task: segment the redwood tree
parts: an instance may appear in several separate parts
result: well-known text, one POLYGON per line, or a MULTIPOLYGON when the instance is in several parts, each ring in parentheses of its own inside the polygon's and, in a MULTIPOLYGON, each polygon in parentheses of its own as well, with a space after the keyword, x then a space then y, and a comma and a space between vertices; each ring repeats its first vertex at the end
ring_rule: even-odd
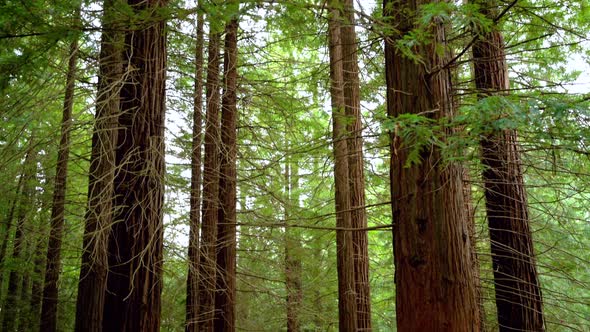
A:
MULTIPOLYGON (((214 331, 235 331, 236 269, 236 177, 237 135, 236 129, 237 121, 237 57, 238 53, 237 46, 238 20, 234 17, 226 24, 225 31, 224 60, 224 90, 222 100, 220 165, 218 222, 217 253, 216 259, 218 272, 216 277, 215 310, 215 316, 214 331)), ((231 2, 232 15, 237 15, 238 1, 231 2)))
POLYGON ((108 255, 109 269, 102 329, 110 331, 159 331, 160 325, 162 274, 164 176, 164 124, 165 106, 166 42, 164 10, 167 0, 129 0, 128 3, 139 20, 126 31, 124 58, 127 68, 120 95, 120 114, 118 118, 119 129, 115 157, 118 169, 114 177, 115 205, 114 223, 109 241, 108 255))
MULTIPOLYGON (((487 215, 490 236, 498 321, 500 331, 544 331, 542 299, 535 262, 526 195, 520 161, 517 130, 513 129, 491 131, 480 140, 482 163, 484 167, 483 176, 487 215)), ((498 17, 497 2, 492 0, 473 1, 481 6, 479 11, 493 22, 491 29, 476 36, 473 46, 474 76, 479 99, 497 95, 506 95, 510 87, 503 38, 496 25, 498 17)))
POLYGON ((205 123, 203 185, 202 226, 199 253, 198 300, 199 320, 198 318, 199 331, 213 331, 214 325, 215 295, 216 283, 216 256, 219 198, 219 173, 220 121, 219 117, 220 109, 219 74, 220 56, 220 42, 221 34, 217 31, 219 23, 210 18, 210 29, 208 49, 208 60, 206 86, 206 118, 205 123))
MULTIPOLYGON (((419 160, 412 159, 410 154, 418 142, 407 135, 402 135, 397 125, 391 133, 391 184, 396 292, 397 329, 401 331, 478 331, 480 326, 471 260, 471 247, 462 190, 462 168, 451 161, 442 161, 441 152, 435 145, 423 144, 418 152, 419 160)), ((384 15, 393 28, 387 34, 385 48, 388 115, 393 118, 412 114, 416 117, 427 117, 435 121, 439 119, 452 117, 450 73, 442 69, 447 59, 444 21, 439 17, 435 17, 421 28, 426 29, 432 39, 427 43, 419 43, 410 50, 420 61, 408 58, 397 46, 396 42, 419 24, 416 15, 420 6, 440 1, 408 0, 394 1, 388 0, 384 2, 384 15)))
POLYGON ((99 72, 95 114, 89 175, 88 196, 88 203, 85 219, 81 268, 78 289, 76 308, 75 331, 80 332, 84 331, 95 332, 102 332, 102 324, 108 266, 107 252, 108 248, 108 239, 113 219, 112 207, 114 190, 115 158, 115 149, 117 138, 117 128, 119 109, 119 95, 122 65, 121 51, 122 43, 122 35, 117 29, 114 7, 116 0, 104 0, 103 5, 101 48, 99 58, 99 72))
MULTIPOLYGON (((364 230, 367 226, 367 218, 365 204, 365 184, 361 111, 360 102, 360 92, 359 71, 357 55, 358 49, 356 38, 353 0, 339 0, 344 9, 343 14, 343 23, 341 27, 342 59, 345 106, 347 119, 346 120, 349 178, 350 193, 351 227, 364 230)), ((359 230, 352 233, 354 253, 354 262, 355 285, 357 308, 357 331, 363 331, 371 330, 371 317, 369 271, 368 242, 368 232, 359 230)))
POLYGON ((350 231, 352 226, 350 206, 350 201, 348 143, 346 137, 346 108, 344 92, 344 77, 342 61, 342 17, 338 7, 337 1, 332 1, 331 6, 328 30, 330 65, 330 91, 332 108, 334 168, 336 225, 340 229, 336 230, 337 254, 339 329, 342 331, 354 331, 357 327, 357 312, 355 282, 353 237, 350 231))
MULTIPOLYGON (((61 137, 58 150, 56 172, 51 213, 51 225, 48 245, 40 321, 40 326, 41 330, 51 332, 56 331, 57 325, 58 284, 61 266, 61 244, 63 236, 65 206, 66 200, 65 200, 70 142, 70 132, 73 106, 74 102, 74 93, 76 78, 76 71, 78 51, 78 37, 76 36, 70 45, 63 110, 61 126, 61 137)), ((75 15, 79 17, 79 9, 75 15)))
POLYGON ((202 176, 201 172, 202 160, 202 143, 203 139, 202 126, 202 101, 203 79, 203 54, 204 34, 203 29, 204 17, 201 11, 197 17, 196 46, 195 51, 195 71, 193 107, 193 124, 192 143, 191 168, 190 219, 189 243, 188 254, 188 266, 187 289, 185 332, 198 332, 198 272, 199 250, 199 239, 201 192, 202 176))

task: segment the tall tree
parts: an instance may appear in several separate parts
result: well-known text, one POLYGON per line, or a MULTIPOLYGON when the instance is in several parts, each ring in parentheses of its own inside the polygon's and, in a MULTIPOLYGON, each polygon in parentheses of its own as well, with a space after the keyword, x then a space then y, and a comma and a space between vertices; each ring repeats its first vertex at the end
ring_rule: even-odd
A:
MULTIPOLYGON (((198 272, 199 250, 199 239, 201 194, 202 174, 201 168, 202 164, 202 143, 203 139, 202 126, 202 105, 203 73, 204 15, 200 10, 197 15, 196 41, 195 56, 195 72, 193 106, 193 126, 192 139, 191 170, 190 221, 188 259, 186 314, 185 332, 198 332, 198 272)), ((202 1, 198 1, 199 7, 202 1)))
POLYGON ((216 256, 219 198, 219 178, 220 165, 219 161, 220 133, 220 94, 219 90, 220 44, 221 35, 218 21, 210 17, 210 28, 208 50, 208 60, 206 86, 206 113, 204 147, 203 192, 201 240, 199 251, 199 287, 198 291, 199 315, 199 331, 213 331, 214 325, 215 296, 216 282, 216 256))
POLYGON ((30 140, 25 156, 23 164, 22 183, 21 191, 18 200, 16 216, 16 227, 13 242, 12 260, 14 265, 9 269, 8 290, 4 301, 2 327, 2 331, 13 331, 18 317, 18 309, 21 305, 20 301, 19 291, 22 281, 22 268, 18 267, 17 262, 22 259, 26 244, 25 239, 26 233, 26 229, 32 208, 32 203, 34 199, 34 186, 33 182, 36 178, 37 167, 36 166, 36 160, 37 153, 34 149, 32 134, 30 140))
POLYGON ((118 0, 104 0, 103 7, 101 46, 99 58, 99 68, 98 87, 96 99, 96 111, 93 131, 88 190, 88 204, 86 213, 81 267, 78 290, 76 309, 75 330, 79 332, 85 331, 94 332, 103 331, 102 326, 108 266, 108 239, 113 219, 112 205, 113 205, 115 165, 115 148, 117 140, 117 129, 120 99, 119 97, 122 66, 122 55, 121 51, 123 35, 118 28, 116 14, 114 7, 118 0))
POLYGON ((344 90, 344 83, 342 43, 342 32, 341 28, 342 18, 337 1, 332 1, 331 6, 328 30, 330 65, 330 91, 332 108, 334 168, 335 194, 336 224, 337 257, 338 289, 339 327, 340 331, 354 331, 357 327, 357 311, 355 281, 353 237, 350 230, 352 226, 349 179, 349 165, 346 120, 346 108, 344 90))
MULTIPOLYGON (((290 157, 289 147, 287 147, 285 162, 285 179, 284 177, 285 185, 284 211, 285 225, 285 275, 287 298, 286 297, 287 321, 287 332, 297 332, 301 330, 301 308, 303 299, 302 278, 301 241, 299 231, 288 226, 292 215, 291 210, 295 207, 299 206, 298 184, 299 180, 299 169, 297 161, 290 157)), ((288 139, 287 145, 291 144, 288 139)))
MULTIPOLYGON (((72 113, 74 102, 74 94, 76 78, 76 72, 78 53, 78 35, 71 41, 69 49, 62 120, 61 125, 61 137, 58 152, 52 205, 51 210, 51 221, 46 263, 45 276, 40 321, 40 327, 42 331, 53 332, 57 330, 58 286, 61 267, 61 247, 64 230, 65 209, 66 201, 66 190, 70 144, 70 134, 72 123, 72 113)), ((75 14, 75 23, 79 23, 80 9, 78 8, 75 14)))
MULTIPOLYGON (((440 149, 430 144, 420 146, 419 160, 411 159, 410 153, 416 143, 409 138, 404 140, 400 127, 391 132, 391 191, 392 201, 396 294, 397 328, 401 331, 478 331, 480 326, 471 260, 471 249, 462 189, 462 168, 452 162, 442 160, 440 149)), ((452 117, 453 111, 450 88, 451 78, 448 70, 440 70, 447 59, 447 51, 444 22, 442 18, 435 17, 422 27, 433 40, 415 45, 411 50, 419 60, 409 58, 396 48, 397 42, 413 29, 420 27, 416 11, 423 5, 440 1, 409 0, 395 1, 384 1, 384 16, 395 30, 388 30, 385 46, 387 95, 387 110, 390 117, 406 116, 411 113, 415 117, 427 117, 433 120, 452 117)))
MULTIPOLYGON (((487 215, 490 236, 498 321, 500 331, 544 331, 544 324, 542 298, 534 255, 527 201, 527 196, 523 181, 519 151, 517 131, 512 128, 490 132, 480 140, 482 163, 484 167, 483 176, 487 215)), ((474 67, 474 77, 479 99, 507 95, 510 87, 503 37, 497 26, 499 16, 498 3, 494 0, 475 0, 474 3, 480 6, 480 13, 493 22, 491 27, 477 35, 472 47, 474 67)))
POLYGON ((127 4, 131 7, 136 23, 126 31, 124 59, 128 64, 121 92, 118 139, 115 157, 118 169, 114 177, 115 207, 114 223, 109 241, 109 270, 103 320, 103 329, 111 331, 159 331, 160 327, 162 276, 164 173, 164 138, 166 51, 165 12, 166 0, 129 0, 127 4))
POLYGON ((237 124, 237 63, 238 53, 237 44, 238 22, 237 16, 239 7, 239 1, 233 1, 228 4, 229 14, 233 16, 226 25, 225 30, 224 61, 224 87, 222 99, 221 130, 221 138, 219 192, 218 226, 217 247, 217 268, 215 302, 215 316, 214 331, 235 331, 236 271, 236 192, 237 124))
MULTIPOLYGON (((360 229, 367 228, 367 218, 365 204, 365 184, 361 111, 360 102, 360 88, 358 58, 357 56, 358 48, 355 29, 355 12, 352 0, 340 0, 341 5, 344 9, 341 30, 343 75, 345 106, 347 118, 346 122, 347 138, 350 196, 351 224, 353 228, 360 229)), ((368 241, 367 231, 356 230, 352 233, 354 253, 354 267, 357 308, 357 331, 371 331, 371 316, 369 270, 368 241)))

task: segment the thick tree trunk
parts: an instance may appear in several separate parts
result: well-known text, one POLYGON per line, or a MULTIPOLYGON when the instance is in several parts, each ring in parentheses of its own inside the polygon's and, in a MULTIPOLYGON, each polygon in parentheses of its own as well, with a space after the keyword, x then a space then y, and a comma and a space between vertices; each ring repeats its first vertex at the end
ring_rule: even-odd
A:
POLYGON ((121 92, 118 141, 116 152, 116 164, 119 169, 114 177, 115 195, 115 220, 109 241, 109 270, 102 328, 107 331, 159 331, 160 325, 162 278, 164 171, 164 137, 166 50, 165 18, 160 15, 167 2, 166 0, 128 0, 138 17, 150 12, 151 18, 140 23, 140 28, 126 32, 124 60, 129 64, 121 92))
MULTIPOLYGON (((484 187, 489 228, 496 295, 496 304, 500 331, 544 331, 542 298, 534 256, 533 244, 528 213, 527 198, 522 175, 516 130, 505 129, 493 132, 485 136, 481 141, 484 187)), ((476 86, 480 98, 507 93, 509 88, 509 81, 502 35, 494 26, 491 31, 479 36, 473 46, 474 72, 476 86)), ((483 6, 480 11, 491 19, 495 19, 494 1, 475 1, 483 6)))
MULTIPOLYGON (((420 163, 407 164, 412 142, 404 142, 402 137, 394 130, 391 134, 391 178, 392 210, 394 218, 394 250, 395 264, 397 327, 399 331, 478 331, 480 327, 471 258, 471 247, 462 190, 462 168, 453 163, 443 162, 440 151, 435 146, 425 146, 420 152, 420 163)), ((433 39, 430 44, 417 46, 413 49, 423 62, 414 61, 402 55, 395 47, 395 41, 413 28, 414 12, 429 0, 384 1, 384 14, 399 32, 387 37, 385 50, 386 62, 387 102, 388 116, 395 117, 407 113, 428 116, 434 119, 452 116, 453 112, 450 87, 450 73, 445 70, 437 70, 444 65, 446 58, 439 50, 445 50, 445 28, 441 21, 430 22, 430 32, 433 39)))
POLYGON ((203 184, 202 224, 201 239, 199 251, 199 287, 198 291, 199 315, 199 331, 205 332, 214 330, 215 291, 216 287, 216 255, 219 199, 219 173, 220 121, 219 116, 220 110, 219 76, 220 54, 220 33, 213 30, 210 34, 208 49, 208 61, 206 91, 207 111, 205 125, 203 184))
MULTIPOLYGON (((349 229, 353 226, 350 208, 349 166, 346 121, 344 90, 344 76, 342 63, 343 59, 342 53, 341 24, 342 18, 338 9, 331 9, 328 29, 330 61, 331 96, 333 124, 333 140, 335 192, 336 225, 339 228, 349 229)), ((338 292, 339 324, 340 331, 354 331, 357 327, 357 309, 355 283, 354 258, 353 238, 351 232, 340 229, 336 232, 337 250, 338 292)), ((336 8, 337 3, 332 2, 332 7, 336 8)))
MULTIPOLYGON (((222 99, 221 136, 219 193, 218 225, 217 250, 217 283, 215 297, 215 320, 214 327, 215 331, 235 331, 236 267, 236 173, 237 139, 236 127, 237 123, 237 97, 236 93, 237 83, 237 43, 238 21, 234 17, 227 24, 225 30, 224 63, 224 91, 222 99)), ((231 6, 236 6, 236 15, 238 2, 232 2, 231 6)))
POLYGON ((74 93, 76 77, 76 71, 78 52, 78 38, 76 37, 70 44, 68 67, 66 78, 66 84, 63 108, 63 115, 61 125, 61 137, 58 152, 51 216, 50 230, 47 254, 41 314, 40 319, 40 325, 41 331, 54 332, 57 328, 58 286, 61 264, 61 246, 64 230, 65 200, 70 143, 70 133, 72 113, 74 101, 74 93))
MULTIPOLYGON (((365 184, 363 150, 362 127, 360 104, 360 91, 359 72, 357 55, 358 49, 356 38, 353 0, 340 0, 344 8, 343 17, 344 23, 341 27, 343 77, 344 83, 344 93, 346 109, 348 138, 347 140, 350 194, 351 224, 353 228, 363 229, 367 227, 367 218, 365 206, 365 184)), ((368 240, 367 231, 356 231, 352 233, 354 252, 354 267, 357 310, 357 331, 371 331, 371 313, 369 273, 368 240)))
POLYGON ((196 46, 195 53, 195 71, 194 94, 192 146, 191 163, 190 225, 188 256, 189 260, 188 266, 187 289, 186 312, 185 332, 198 332, 198 285, 199 239, 201 194, 202 174, 201 170, 202 160, 202 145, 203 141, 202 124, 202 101, 203 79, 203 56, 204 32, 203 30, 204 18, 203 14, 199 12, 197 19, 196 46))
POLYGON ((99 64, 98 90, 96 100, 96 111, 93 131, 88 192, 88 205, 85 217, 85 226, 83 240, 83 249, 76 308, 75 331, 80 332, 101 332, 106 288, 108 265, 107 253, 108 249, 108 239, 113 220, 112 202, 114 193, 115 153, 119 108, 119 95, 122 65, 121 51, 122 43, 122 33, 116 29, 113 6, 116 0, 105 0, 103 4, 104 14, 102 21, 103 28, 99 64))
POLYGON ((8 291, 6 295, 3 309, 2 331, 13 331, 16 323, 20 306, 20 301, 19 292, 22 281, 22 265, 20 261, 25 248, 25 231, 28 221, 28 214, 31 210, 34 197, 34 190, 32 181, 35 179, 36 169, 35 161, 36 153, 29 147, 23 164, 22 187, 18 200, 18 204, 16 216, 16 228, 13 243, 12 261, 13 267, 9 268, 8 291))

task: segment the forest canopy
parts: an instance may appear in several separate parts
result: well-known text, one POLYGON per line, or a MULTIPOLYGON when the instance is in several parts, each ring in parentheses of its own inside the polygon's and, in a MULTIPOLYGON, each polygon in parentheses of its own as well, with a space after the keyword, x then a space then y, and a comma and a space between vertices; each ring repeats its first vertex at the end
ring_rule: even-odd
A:
POLYGON ((25 0, 0 2, 0 230, 0 331, 585 331, 590 330, 590 48, 590 3, 585 0, 270 0, 25 0))

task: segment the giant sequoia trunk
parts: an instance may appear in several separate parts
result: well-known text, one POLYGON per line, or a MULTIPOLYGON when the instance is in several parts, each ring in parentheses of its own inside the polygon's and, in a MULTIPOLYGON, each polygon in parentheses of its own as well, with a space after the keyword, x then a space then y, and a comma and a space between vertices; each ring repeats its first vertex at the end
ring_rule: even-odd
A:
POLYGON ((200 11, 197 18, 196 44, 195 55, 195 69, 193 117, 193 123, 191 165, 190 221, 188 257, 189 261, 188 266, 186 312, 185 332, 198 332, 198 276, 199 242, 200 212, 202 174, 201 170, 202 158, 201 154, 202 150, 202 122, 203 56, 203 41, 204 37, 203 26, 203 15, 200 11))
POLYGON ((159 331, 160 327, 162 276, 164 174, 164 137, 166 49, 165 19, 161 16, 167 0, 128 0, 137 17, 150 17, 144 21, 140 21, 136 30, 126 31, 124 59, 128 63, 126 76, 121 91, 118 140, 116 151, 116 164, 118 168, 114 178, 115 194, 115 212, 108 253, 109 269, 102 327, 106 331, 159 331))
POLYGON ((121 54, 122 34, 116 29, 113 5, 116 0, 105 0, 103 4, 104 13, 102 20, 103 31, 101 38, 101 48, 99 60, 99 72, 95 119, 93 131, 88 190, 88 205, 85 217, 82 258, 76 307, 75 332, 102 332, 102 324, 108 266, 107 252, 108 248, 108 239, 113 219, 112 205, 114 190, 113 182, 115 171, 115 149, 117 138, 117 128, 119 109, 119 95, 122 64, 121 54))
MULTIPOLYGON (((353 0, 341 0, 344 10, 344 23, 341 28, 342 48, 342 58, 344 86, 344 92, 347 120, 347 139, 350 194, 351 224, 353 228, 362 229, 367 228, 367 218, 365 206, 365 184, 363 150, 362 127, 360 104, 360 91, 359 72, 357 55, 358 47, 356 39, 353 0)), ((371 323, 368 242, 368 235, 366 231, 354 231, 352 235, 354 252, 354 266, 357 309, 357 331, 371 331, 371 323)))
MULTIPOLYGON (((215 309, 215 316, 214 331, 235 331, 236 269, 236 177, 237 135, 236 131, 237 119, 237 43, 238 21, 234 17, 227 24, 225 30, 224 61, 224 91, 222 99, 221 134, 219 193, 217 252, 216 260, 218 272, 216 278, 215 309)), ((231 6, 236 6, 234 15, 237 15, 237 7, 238 3, 234 1, 231 6)))
MULTIPOLYGON (((480 327, 471 260, 471 247, 462 190, 462 168, 454 163, 442 160, 441 153, 437 147, 430 145, 423 146, 419 152, 420 162, 408 161, 410 150, 414 148, 415 141, 404 140, 396 128, 391 134, 391 185, 395 265, 397 325, 398 331, 478 331, 480 327)), ((430 1, 416 0, 390 1, 384 1, 384 15, 390 23, 395 22, 396 33, 387 36, 385 49, 388 115, 392 117, 408 114, 427 116, 435 120, 452 116, 450 73, 440 69, 446 61, 445 27, 438 17, 429 23, 428 28, 433 40, 430 44, 416 46, 413 50, 422 61, 415 61, 404 56, 401 51, 395 48, 396 41, 413 28, 417 9, 430 1)))
POLYGON ((355 283, 353 236, 350 230, 352 226, 350 206, 349 167, 346 121, 344 87, 344 76, 342 62, 342 36, 341 26, 342 16, 334 2, 333 7, 330 11, 330 17, 328 29, 330 64, 330 75, 331 85, 330 89, 332 109, 334 168, 336 224, 338 229, 336 233, 337 253, 339 329, 343 331, 354 331, 357 327, 357 309, 355 283))
POLYGON ((58 283, 59 279, 61 263, 61 244, 63 236, 65 205, 65 200, 67 177, 70 143, 70 134, 71 122, 74 99, 78 46, 78 37, 75 37, 70 46, 66 84, 63 108, 63 115, 61 125, 61 137, 58 152, 51 215, 51 225, 48 245, 41 314, 40 319, 40 325, 41 331, 54 332, 57 328, 58 283))
MULTIPOLYGON (((516 130, 506 129, 490 133, 480 140, 482 157, 484 186, 490 237, 496 296, 496 304, 500 331, 544 331, 542 299, 535 262, 532 237, 529 222, 527 199, 521 168, 516 130)), ((509 82, 502 35, 494 26, 492 30, 479 36, 473 46, 474 70, 475 82, 479 97, 484 98, 488 96, 506 94, 509 88, 509 82)), ((495 18, 494 1, 475 1, 482 5, 481 12, 491 19, 495 18)))
POLYGON ((216 255, 219 199, 219 172, 220 122, 219 118, 220 98, 219 88, 220 40, 220 33, 213 30, 210 33, 208 49, 208 60, 206 90, 207 111, 205 124, 203 184, 202 222, 201 240, 199 252, 198 301, 199 317, 198 321, 199 331, 213 331, 214 325, 215 294, 216 284, 216 255))

